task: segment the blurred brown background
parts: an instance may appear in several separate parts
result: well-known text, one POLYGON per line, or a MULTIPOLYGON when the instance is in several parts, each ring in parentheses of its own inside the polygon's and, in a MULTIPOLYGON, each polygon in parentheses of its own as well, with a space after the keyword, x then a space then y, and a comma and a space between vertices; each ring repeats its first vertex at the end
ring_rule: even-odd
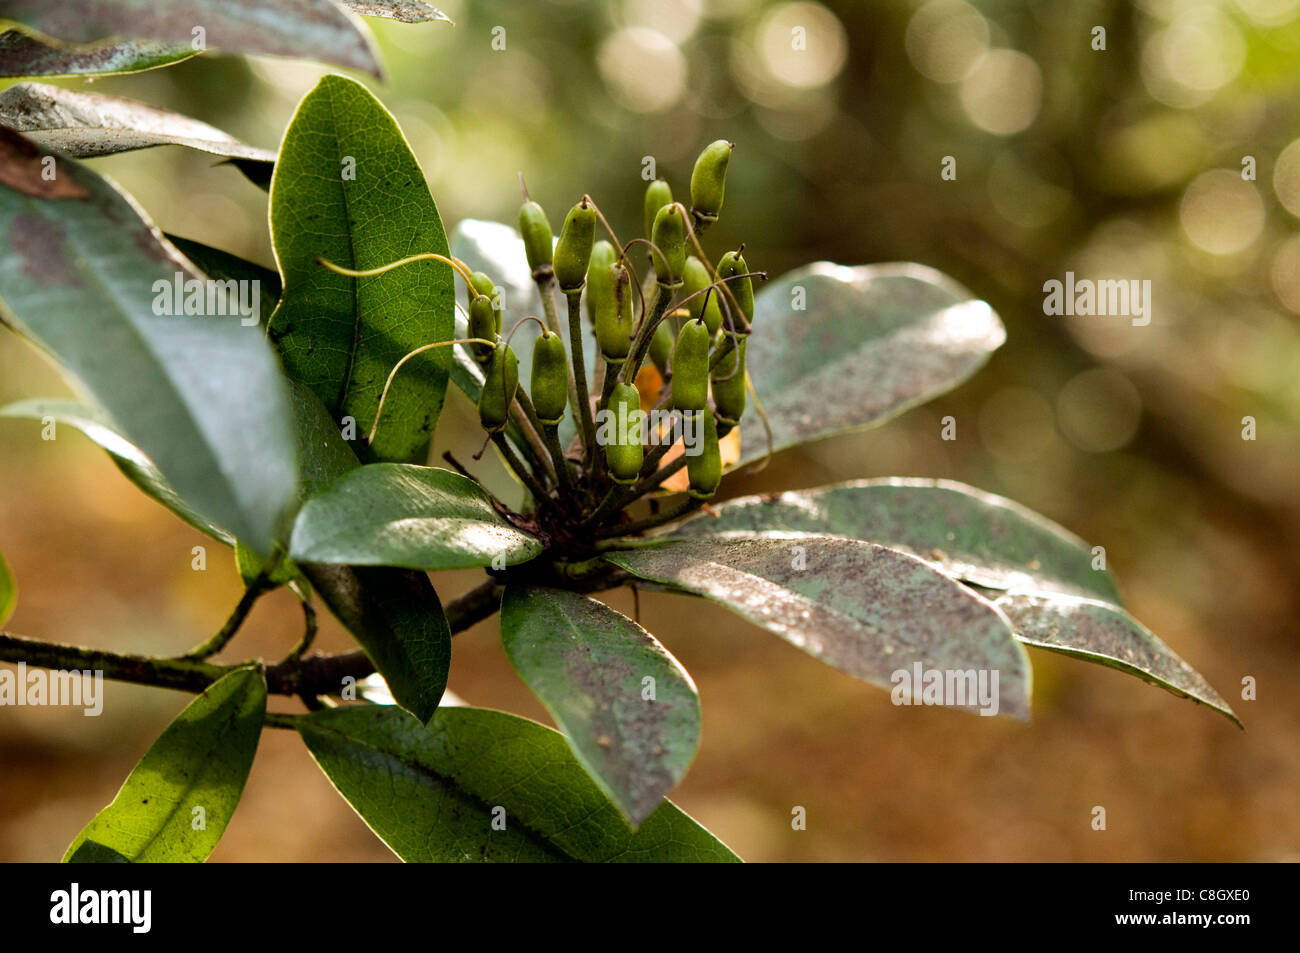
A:
MULTIPOLYGON (((1293 690, 1300 650, 1300 231, 1300 0, 1105 3, 630 0, 517 3, 441 0, 457 25, 374 22, 390 82, 371 85, 405 127, 449 226, 466 216, 513 220, 519 170, 555 220, 585 190, 628 226, 640 221, 641 156, 652 155, 679 191, 702 144, 723 136, 738 143, 713 249, 747 241, 750 264, 777 273, 808 260, 918 260, 949 272, 999 309, 1011 338, 982 373, 954 393, 875 430, 781 456, 761 476, 732 478, 728 495, 889 474, 951 477, 1018 499, 1105 548, 1131 610, 1228 697, 1248 729, 1119 673, 1035 651, 1033 723, 890 705, 887 694, 829 669, 714 605, 643 594, 640 618, 694 674, 704 702, 704 746, 675 799, 749 860, 1272 860, 1300 858, 1300 695, 1293 690), (1147 328, 1120 318, 1044 317, 1041 284, 1070 270, 1082 277, 1151 279, 1155 317, 1147 328), (940 417, 957 417, 958 441, 939 440, 940 417), (1239 699, 1245 675, 1258 679, 1259 701, 1239 699), (1090 829, 1092 806, 1107 808, 1109 830, 1090 829), (807 807, 808 830, 790 830, 793 806, 807 807), (506 26, 507 50, 491 51, 492 27, 506 26), (942 157, 956 158, 957 180, 940 180, 942 157), (1258 440, 1241 440, 1244 416, 1257 419, 1258 440), (1094 27, 1105 28, 1106 50, 1093 50, 1094 27)), ((179 653, 217 628, 241 592, 230 556, 136 491, 98 450, 74 432, 44 443, 34 422, 0 421, 0 545, 20 582, 20 605, 8 628, 29 636, 137 651, 179 653), (190 569, 192 546, 208 546, 208 570, 190 569)), ((26 708, 0 710, 0 860, 55 860, 187 698, 162 690, 109 683, 104 715, 26 708)), ((346 860, 391 858, 316 769, 296 737, 267 732, 240 808, 214 859, 346 860)), ((298 62, 203 57, 163 71, 99 81, 91 87, 187 112, 260 146, 275 147, 297 101, 326 69, 298 62)), ((165 228, 271 264, 264 194, 212 158, 173 149, 98 160, 165 228)), ((492 621, 456 637, 451 688, 469 702, 546 719, 502 655, 492 621)), ((263 600, 228 656, 282 655, 298 636, 298 610, 283 591, 263 600)), ((11 333, 0 336, 0 400, 67 392, 57 372, 11 333)), ((476 448, 467 401, 451 397, 435 450, 476 448)), ((467 572, 434 579, 445 600, 474 584, 467 572)), ((349 641, 330 619, 320 647, 343 650, 349 641)), ((631 613, 628 593, 609 599, 631 613)))

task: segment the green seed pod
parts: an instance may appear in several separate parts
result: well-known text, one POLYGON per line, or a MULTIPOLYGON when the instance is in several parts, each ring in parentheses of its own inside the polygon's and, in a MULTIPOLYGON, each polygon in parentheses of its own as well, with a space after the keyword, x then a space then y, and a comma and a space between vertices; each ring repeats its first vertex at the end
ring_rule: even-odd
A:
POLYGON ((604 425, 606 462, 612 479, 618 483, 626 485, 637 481, 644 459, 642 440, 643 423, 639 392, 635 386, 619 382, 612 390, 607 407, 609 415, 604 425))
POLYGON ((517 358, 513 351, 504 341, 499 339, 485 370, 485 379, 478 403, 478 408, 481 424, 490 433, 498 432, 505 427, 518 385, 518 365, 517 358))
MULTIPOLYGON (((495 306, 492 298, 481 295, 471 300, 468 312, 468 337, 479 338, 491 341, 496 340, 500 332, 501 320, 500 312, 495 306)), ((494 348, 488 344, 470 344, 471 350, 476 360, 481 364, 485 364, 492 356, 494 348)))
POLYGON ((593 321, 599 349, 607 362, 614 365, 623 364, 631 349, 632 337, 635 326, 635 315, 630 273, 622 265, 614 264, 600 274, 593 275, 588 285, 589 301, 593 301, 597 309, 593 321))
POLYGON ((524 243, 528 264, 535 277, 547 274, 552 271, 553 252, 553 236, 550 224, 542 207, 536 202, 529 200, 522 204, 519 215, 519 230, 524 243))
POLYGON ((717 271, 719 278, 724 280, 739 304, 747 322, 752 322, 754 313, 754 297, 752 281, 749 277, 735 278, 731 276, 746 274, 750 271, 740 251, 729 251, 724 254, 719 262, 717 271))
POLYGON ((682 283, 685 266, 685 228, 680 205, 674 204, 661 208, 656 214, 652 231, 652 242, 663 254, 651 254, 658 284, 670 288, 677 287, 682 283))
POLYGON ((593 329, 596 323, 595 315, 601 308, 607 308, 612 300, 609 296, 614 287, 607 274, 609 270, 618 260, 618 252, 609 241, 603 240, 594 243, 588 267, 585 300, 586 314, 593 329))
POLYGON ((644 237, 652 238, 654 221, 659 210, 665 206, 672 204, 673 198, 671 189, 667 182, 661 179, 655 179, 647 188, 644 199, 644 237))
POLYGON ((720 423, 732 426, 738 425, 746 405, 745 360, 746 338, 741 337, 735 346, 715 366, 712 373, 712 389, 715 411, 720 423))
POLYGON ((707 409, 709 382, 708 364, 712 337, 703 321, 689 320, 682 325, 672 356, 671 392, 674 408, 683 411, 695 411, 707 409))
POLYGON ((476 271, 471 274, 471 285, 479 294, 484 295, 490 298, 499 297, 500 291, 494 284, 491 278, 485 273, 480 271, 476 271))
MULTIPOLYGON (((651 359, 655 366, 664 377, 668 376, 673 351, 676 342, 673 331, 674 326, 673 317, 664 319, 658 326, 650 341, 649 352, 651 359)), ((677 317, 685 317, 687 313, 683 310, 677 313, 677 317)))
POLYGON ((715 493, 722 475, 722 461, 716 424, 712 414, 705 412, 696 412, 696 420, 702 423, 704 431, 702 445, 698 454, 687 455, 687 468, 689 480, 689 495, 697 499, 710 499, 715 493))
POLYGON ((597 218, 594 206, 584 197, 582 201, 573 207, 566 217, 554 254, 554 272, 561 290, 568 292, 580 290, 585 280, 592 251, 597 218))
POLYGON ((734 144, 724 140, 717 140, 704 149, 695 163, 690 182, 691 209, 698 233, 717 220, 723 205, 726 173, 734 144))
POLYGON ((530 395, 539 419, 543 424, 557 425, 564 416, 568 399, 568 367, 567 356, 563 342, 559 334, 547 333, 535 342, 532 359, 530 395))
MULTIPOLYGON (((722 315, 718 299, 720 292, 716 287, 708 295, 700 294, 687 304, 691 317, 696 320, 702 320, 708 328, 710 335, 716 335, 722 323, 722 315)), ((703 291, 712 283, 708 270, 696 256, 689 256, 685 263, 683 297, 689 297, 703 291)))

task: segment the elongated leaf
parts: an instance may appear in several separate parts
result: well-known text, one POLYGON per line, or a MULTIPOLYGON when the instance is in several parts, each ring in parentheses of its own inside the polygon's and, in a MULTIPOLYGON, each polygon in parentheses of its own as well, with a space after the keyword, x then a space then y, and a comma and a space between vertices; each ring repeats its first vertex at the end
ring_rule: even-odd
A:
MULTIPOLYGON (((438 213, 419 166, 391 115, 360 84, 340 76, 326 76, 301 102, 284 139, 270 195, 272 238, 285 290, 271 321, 270 330, 290 374, 308 384, 335 417, 353 416, 361 434, 371 430, 389 372, 408 353, 428 343, 450 340, 454 327, 452 270, 441 262, 423 261, 377 276, 357 279, 336 274, 317 264, 318 256, 351 269, 370 269, 420 252, 448 253, 447 243, 438 213)), ((372 448, 378 459, 407 461, 427 444, 440 412, 452 357, 447 347, 422 353, 403 365, 385 399, 381 421, 372 448)))
MULTIPOLYGON (((757 296, 753 329, 747 347, 746 366, 772 426, 774 451, 831 435, 876 424, 955 387, 975 372, 1005 340, 1005 329, 991 308, 941 273, 918 264, 886 264, 852 267, 819 262, 790 273, 762 288, 757 296)), ((742 463, 764 456, 767 446, 763 428, 752 399, 742 420, 742 463)))
POLYGON ((623 861, 690 862, 739 860, 729 849, 670 802, 664 802, 634 833, 579 765, 558 733, 523 718, 495 711, 462 707, 441 709, 428 729, 399 710, 379 706, 332 709, 296 719, 296 724, 316 761, 365 822, 398 856, 407 861, 623 861))
POLYGON ((170 287, 197 278, 187 263, 122 194, 71 159, 57 159, 58 175, 87 190, 86 200, 43 201, 0 188, 0 239, 8 249, 0 259, 0 298, 21 329, 56 358, 96 400, 130 442, 142 450, 186 503, 208 520, 231 531, 255 551, 266 553, 295 492, 297 466, 284 378, 258 327, 242 325, 240 318, 161 313, 174 309, 170 287))
MULTIPOLYGON (((605 558, 636 576, 714 600, 834 667, 889 690, 918 665, 925 671, 989 673, 986 677, 997 693, 999 711, 1025 720, 1028 716, 1031 675, 1026 653, 1014 638, 1006 618, 988 601, 913 556, 867 542, 838 538, 764 536, 746 539, 666 541, 629 550, 606 553, 605 558)), ((970 698, 958 707, 974 710, 982 706, 970 698)))
POLYGON ((408 23, 435 21, 451 22, 449 17, 440 10, 418 0, 342 0, 343 5, 355 13, 362 15, 388 18, 408 23))
POLYGON ((1191 698, 1221 713, 1240 726, 1240 721, 1227 703, 1205 679, 1142 624, 1119 607, 1099 601, 1060 595, 1009 593, 998 598, 995 604, 1006 613, 1022 642, 1111 667, 1143 679, 1182 697, 1191 698))
POLYGON ((616 611, 579 593, 539 587, 510 587, 505 593, 500 614, 505 651, 519 674, 549 710, 583 767, 634 825, 644 821, 685 774, 700 742, 700 707, 697 691, 687 671, 648 631, 616 611))
POLYGON ((2 553, 0 553, 0 625, 4 625, 13 613, 17 600, 17 586, 12 573, 2 553))
POLYGON ((544 545, 532 535, 515 527, 495 510, 489 497, 475 482, 459 474, 440 469, 403 464, 371 464, 347 474, 305 504, 296 520, 290 547, 292 558, 305 561, 388 566, 433 570, 512 565, 529 560, 542 551, 544 545))
POLYGON ((208 520, 192 508, 180 497, 153 463, 141 450, 120 434, 101 412, 89 405, 75 400, 62 398, 36 398, 15 403, 0 409, 0 417, 23 418, 53 422, 57 440, 58 426, 65 425, 75 428, 107 452, 121 472, 147 495, 161 503, 187 523, 204 533, 228 545, 234 545, 235 539, 231 533, 208 520))
POLYGON ((718 516, 706 515, 686 521, 672 535, 695 537, 767 532, 836 535, 870 541, 909 553, 935 565, 949 575, 990 589, 1052 592, 1089 597, 1119 604, 1119 597, 1109 572, 1092 568, 1092 556, 1087 544, 1057 525, 1013 501, 949 480, 887 478, 842 483, 810 490, 738 498, 716 506, 718 516))
POLYGON ((249 668, 235 671, 212 684, 180 713, 137 764, 111 804, 98 813, 70 845, 64 860, 110 859, 104 848, 132 862, 203 862, 214 849, 238 805, 259 741, 266 709, 267 686, 260 670, 249 668))
POLYGON ((151 40, 126 40, 116 39, 94 43, 69 45, 53 43, 16 29, 9 29, 0 34, 0 77, 53 76, 129 73, 170 65, 198 54, 188 43, 179 45, 151 40))
POLYGON ((168 233, 165 237, 210 279, 221 281, 233 280, 250 283, 249 287, 256 287, 258 293, 259 311, 259 324, 265 327, 279 300, 281 289, 280 275, 274 271, 230 253, 205 244, 168 233))
POLYGON ((60 40, 82 43, 117 37, 149 39, 189 47, 199 38, 193 31, 201 25, 205 46, 229 53, 251 53, 316 59, 380 75, 378 63, 359 24, 330 0, 202 0, 73 0, 8 0, 3 11, 6 16, 60 40))
POLYGON ((425 723, 434 715, 446 685, 451 655, 451 631, 435 591, 424 573, 407 570, 300 562, 300 568, 327 605, 353 635, 387 682, 397 703, 425 723))
POLYGON ((41 146, 78 158, 96 157, 162 145, 179 145, 216 155, 263 163, 269 168, 275 162, 275 153, 250 146, 211 126, 185 116, 128 99, 30 82, 14 85, 0 94, 0 123, 19 131, 41 146))

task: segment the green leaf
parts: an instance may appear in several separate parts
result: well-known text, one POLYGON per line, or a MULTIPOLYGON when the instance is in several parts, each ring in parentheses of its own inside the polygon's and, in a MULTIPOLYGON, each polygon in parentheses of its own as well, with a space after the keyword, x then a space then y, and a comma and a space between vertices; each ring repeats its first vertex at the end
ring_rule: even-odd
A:
POLYGON ((260 739, 268 691, 261 671, 245 667, 224 676, 195 698, 162 733, 125 781, 113 802, 97 814, 71 844, 63 860, 111 859, 104 851, 113 851, 132 862, 204 862, 218 843, 238 804, 260 739), (203 825, 194 824, 202 815, 203 825))
MULTIPOLYGON (((784 276, 759 291, 746 357, 747 368, 772 427, 774 452, 834 434, 872 426, 954 388, 972 375, 1005 340, 1005 331, 994 310, 941 273, 918 264, 887 264, 847 267, 819 261, 784 276)), ((763 457, 768 446, 754 401, 750 400, 742 420, 742 463, 763 457)))
POLYGON ((150 40, 127 40, 115 39, 89 44, 70 46, 50 42, 16 29, 9 29, 0 34, 0 77, 100 75, 137 72, 170 65, 197 55, 188 43, 179 45, 150 40))
POLYGON ((530 560, 544 549, 538 538, 514 526, 496 511, 489 496, 471 479, 443 469, 403 464, 371 464, 350 472, 307 501, 297 516, 289 551, 294 560, 439 570, 512 565, 530 560))
POLYGON ((52 38, 79 43, 98 41, 110 37, 144 38, 189 47, 196 38, 193 33, 195 25, 203 25, 205 46, 228 53, 248 53, 317 59, 380 76, 379 65, 359 24, 330 0, 278 0, 272 5, 263 0, 170 0, 164 4, 146 0, 34 0, 8 0, 3 14, 52 38))
POLYGON ((998 598, 995 603, 1009 617, 1022 642, 1117 669, 1164 688, 1176 695, 1193 699, 1223 714, 1240 727, 1241 723, 1226 701, 1210 686, 1206 680, 1148 629, 1122 609, 1101 601, 1066 596, 1028 593, 1009 593, 998 598))
POLYGON ((451 655, 451 631, 436 593, 424 572, 407 570, 301 562, 299 568, 339 620, 345 625, 386 680, 397 703, 425 723, 435 714, 446 685, 451 655))
POLYGON ((0 625, 4 624, 11 617, 17 602, 17 586, 13 575, 2 553, 0 553, 0 625))
POLYGON ((31 82, 17 84, 0 94, 0 123, 19 131, 44 148, 77 158, 90 158, 163 145, 177 145, 220 156, 262 163, 269 168, 275 161, 275 153, 249 146, 220 130, 192 118, 128 99, 31 82))
POLYGON ((344 6, 356 13, 362 15, 388 18, 407 23, 415 23, 433 21, 451 22, 450 18, 440 10, 418 0, 342 0, 344 6))
POLYGON ((71 159, 58 159, 59 180, 85 194, 82 199, 42 200, 0 187, 0 239, 8 248, 0 260, 0 296, 12 320, 69 371, 111 418, 117 430, 149 458, 181 498, 208 521, 226 528, 257 552, 266 553, 294 496, 297 472, 284 378, 261 332, 233 317, 155 313, 156 304, 172 304, 169 289, 178 281, 198 280, 186 261, 141 215, 125 196, 71 159))
POLYGON ((259 295, 259 322, 264 328, 279 301, 281 291, 281 281, 278 273, 228 252, 205 244, 168 233, 165 237, 195 265, 208 278, 220 281, 230 280, 256 282, 259 295))
POLYGON ((672 535, 695 537, 771 532, 842 536, 870 541, 912 554, 956 578, 991 589, 1052 592, 1088 597, 1119 604, 1119 597, 1109 572, 1092 568, 1092 556, 1087 544, 1056 524, 1010 500, 953 481, 923 479, 887 478, 842 483, 809 490, 739 498, 717 505, 717 518, 707 515, 685 521, 672 535))
POLYGON ((700 736, 700 705, 696 689, 686 670, 650 633, 620 613, 584 595, 556 589, 512 586, 506 590, 501 609, 501 629, 505 650, 516 670, 550 712, 582 765, 634 826, 644 821, 685 774, 698 748, 700 736))
MULTIPOLYGON (((327 76, 302 100, 285 136, 270 193, 272 238, 285 292, 269 326, 289 374, 308 384, 335 417, 351 416, 357 421, 358 437, 371 431, 388 374, 406 354, 426 344, 451 339, 454 325, 453 274, 448 265, 424 260, 374 277, 353 278, 335 274, 317 263, 318 256, 351 269, 371 269, 422 252, 449 252, 439 216, 420 169, 393 117, 362 85, 341 76, 327 76)), ((403 365, 387 394, 372 450, 379 459, 407 462, 427 445, 440 413, 452 357, 447 347, 424 352, 403 365)))
MULTIPOLYGON (((638 577, 708 598, 725 606, 834 667, 886 689, 893 688, 895 672, 911 672, 918 663, 925 670, 998 672, 999 711, 1023 719, 1028 717, 1031 675, 1027 657, 1002 613, 982 597, 913 556, 868 542, 834 537, 782 537, 767 535, 748 538, 669 540, 629 550, 605 553, 605 558, 638 577)), ((978 704, 958 706, 975 711, 978 704)))
POLYGON ((400 857, 407 861, 625 861, 688 862, 739 860, 719 840, 669 802, 664 802, 634 833, 577 762, 558 733, 523 718, 501 712, 469 708, 442 708, 427 729, 399 710, 376 706, 332 709, 295 719, 295 724, 321 768, 367 824, 400 857), (493 828, 494 813, 505 820, 504 830, 493 828))

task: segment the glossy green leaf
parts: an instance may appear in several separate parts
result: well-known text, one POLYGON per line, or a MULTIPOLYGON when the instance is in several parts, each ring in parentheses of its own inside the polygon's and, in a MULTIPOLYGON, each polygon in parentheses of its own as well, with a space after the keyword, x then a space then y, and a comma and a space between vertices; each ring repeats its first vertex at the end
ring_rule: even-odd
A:
POLYGON ((683 777, 698 748, 700 736, 700 703, 693 681, 677 660, 645 629, 603 603, 574 592, 539 587, 509 587, 501 607, 501 632, 506 653, 519 675, 545 705, 584 768, 633 824, 641 823, 683 777))
POLYGON ((224 132, 192 118, 128 99, 31 82, 14 85, 0 94, 0 123, 19 131, 41 146, 77 158, 88 158, 165 145, 177 145, 220 156, 265 164, 268 168, 275 162, 275 153, 247 145, 224 132))
POLYGON ((259 669, 239 669, 213 683, 176 717, 135 767, 111 804, 98 813, 70 845, 64 860, 105 860, 104 848, 134 862, 203 862, 217 845, 238 804, 260 739, 267 699, 266 683, 259 669), (96 847, 81 851, 89 843, 96 847))
POLYGON ((143 39, 114 39, 88 44, 66 45, 52 42, 16 29, 9 29, 0 34, 0 77, 101 75, 143 71, 173 64, 197 55, 189 44, 175 44, 143 39))
POLYGON ((1056 524, 1010 500, 952 481, 923 479, 889 478, 841 483, 809 490, 736 498, 716 506, 718 516, 704 515, 684 522, 672 535, 696 537, 767 532, 835 535, 870 541, 909 553, 936 566, 951 576, 991 589, 1052 592, 1093 598, 1118 604, 1119 597, 1109 572, 1093 569, 1093 558, 1087 544, 1056 524))
MULTIPOLYGON (((317 264, 318 256, 351 269, 372 269, 424 251, 447 254, 447 244, 438 213, 419 166, 392 116, 363 86, 342 76, 327 76, 302 100, 285 136, 270 193, 272 238, 285 290, 269 327, 289 374, 308 384, 335 417, 351 416, 357 421, 358 439, 371 431, 388 374, 405 355, 426 344, 451 339, 454 325, 453 274, 448 265, 426 260, 371 277, 353 278, 336 274, 317 264)), ((377 458, 406 462, 427 445, 441 409, 452 357, 448 348, 435 348, 404 363, 384 401, 383 414, 371 449, 377 458)))
POLYGON ((331 709, 296 719, 296 725, 319 765, 366 823, 400 857, 407 861, 614 861, 691 862, 739 860, 719 840, 669 802, 663 802, 635 833, 584 771, 557 732, 512 714, 475 708, 442 708, 427 729, 399 710, 376 706, 331 709), (505 829, 494 829, 494 817, 504 819, 505 829))
POLYGON ((15 608, 17 600, 17 586, 13 575, 2 553, 0 553, 0 626, 8 621, 15 608))
POLYGON ((446 686, 451 656, 451 633, 442 606, 427 576, 422 572, 399 569, 300 562, 300 568, 318 594, 352 634, 385 679, 397 703, 425 723, 434 715, 446 686))
POLYGON ((194 264, 207 277, 220 281, 230 280, 256 282, 259 295, 259 323, 265 327, 279 300, 281 292, 281 280, 277 272, 220 249, 205 244, 168 233, 165 237, 194 264))
POLYGON ((407 23, 415 23, 433 21, 451 22, 450 18, 443 12, 419 0, 342 0, 344 6, 355 13, 362 15, 388 18, 407 23))
MULTIPOLYGON (((770 422, 776 451, 820 438, 877 424, 951 389, 972 375, 1005 340, 1005 331, 994 310, 941 273, 918 264, 885 264, 849 267, 819 261, 764 285, 757 296, 752 332, 747 347, 747 369, 770 422)), ((762 457, 768 448, 755 403, 751 400, 742 419, 742 463, 762 457)))
POLYGON ((307 501, 297 516, 289 549, 294 560, 435 570, 512 565, 529 560, 542 551, 544 545, 533 535, 517 528, 496 511, 489 496, 472 480, 448 470, 404 464, 372 464, 350 472, 307 501))
POLYGON ((204 533, 228 545, 233 545, 235 540, 231 533, 208 520, 192 508, 180 497, 153 463, 141 450, 120 434, 101 412, 87 404, 68 398, 35 398, 14 403, 0 409, 0 417, 32 419, 53 424, 56 440, 60 424, 75 428, 107 452, 120 471, 147 495, 161 503, 187 523, 204 533))
MULTIPOLYGON (((636 576, 716 601, 832 666, 884 688, 893 689, 895 672, 911 672, 918 663, 923 670, 997 672, 1000 712, 1024 719, 1028 718, 1031 676, 1028 660, 1005 617, 990 602, 911 555, 863 541, 834 537, 768 537, 668 540, 628 550, 605 553, 605 558, 636 576)), ((977 704, 958 706, 974 710, 977 704)))
POLYGON ((0 241, 7 247, 0 259, 0 297, 11 320, 69 371, 113 420, 115 428, 150 459, 184 501, 207 520, 228 529, 255 550, 266 553, 294 496, 297 470, 284 377, 257 326, 243 326, 241 318, 164 313, 175 308, 171 289, 180 281, 197 280, 188 263, 116 189, 71 159, 58 159, 58 177, 86 194, 82 199, 40 200, 0 187, 0 241))
POLYGON ((378 62, 360 25, 331 0, 193 0, 58 0, 7 0, 3 15, 59 40, 83 43, 114 37, 144 38, 189 47, 197 38, 193 32, 196 25, 203 25, 205 47, 228 53, 248 53, 316 59, 380 75, 378 62))
POLYGON ((1206 705, 1221 713, 1240 726, 1240 721, 1227 703, 1206 680, 1148 629, 1122 609, 1100 601, 1061 595, 1030 593, 1009 593, 998 598, 995 603, 1008 616, 1022 642, 1114 668, 1206 705))

